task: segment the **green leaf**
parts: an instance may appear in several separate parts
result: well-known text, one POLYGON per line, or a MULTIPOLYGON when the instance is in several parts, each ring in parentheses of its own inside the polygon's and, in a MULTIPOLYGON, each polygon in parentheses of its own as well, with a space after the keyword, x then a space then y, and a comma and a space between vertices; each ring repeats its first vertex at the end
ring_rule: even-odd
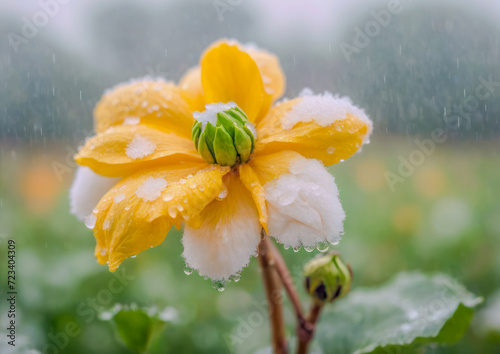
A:
POLYGON ((160 312, 156 307, 148 308, 139 308, 133 305, 129 307, 128 306, 116 305, 112 311, 100 313, 100 319, 112 322, 119 337, 129 349, 137 353, 142 353, 148 350, 152 338, 163 330, 167 323, 173 321, 176 315, 176 310, 172 308, 166 308, 160 312))
POLYGON ((460 284, 446 275, 438 274, 431 276, 415 273, 401 273, 386 285, 377 289, 360 289, 353 291, 345 298, 340 300, 332 306, 325 308, 316 332, 316 341, 325 353, 398 353, 405 352, 415 346, 432 343, 443 344, 454 344, 463 336, 471 320, 474 307, 483 300, 469 292, 460 284))

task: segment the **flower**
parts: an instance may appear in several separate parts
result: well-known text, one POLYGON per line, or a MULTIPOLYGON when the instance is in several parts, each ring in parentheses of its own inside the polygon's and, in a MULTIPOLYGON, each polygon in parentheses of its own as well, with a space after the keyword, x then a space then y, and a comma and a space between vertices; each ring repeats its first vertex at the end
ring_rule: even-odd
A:
MULTIPOLYGON (((233 41, 222 40, 211 45, 202 56, 200 65, 188 71, 178 85, 159 79, 146 78, 121 85, 105 93, 94 112, 94 122, 97 135, 87 140, 74 159, 80 166, 71 193, 72 209, 94 233, 97 242, 95 254, 100 264, 108 264, 110 270, 116 270, 123 260, 162 243, 171 227, 184 225, 183 254, 188 266, 215 280, 226 280, 246 266, 257 250, 262 228, 287 247, 313 246, 323 242, 338 243, 343 232, 344 214, 334 179, 324 167, 351 157, 367 140, 372 130, 372 123, 361 109, 354 106, 349 99, 328 94, 314 95, 307 89, 301 97, 275 102, 284 93, 285 79, 277 58, 266 51, 233 41), (243 113, 240 123, 246 127, 244 145, 251 141, 251 155, 245 155, 234 136, 221 142, 204 129, 210 124, 214 127, 222 127, 219 115, 233 108, 243 113), (233 144, 239 155, 221 158, 224 164, 216 164, 215 155, 198 152, 201 139, 221 151, 233 144), (193 115, 202 123, 201 127, 193 115)), ((234 128, 224 125, 224 134, 234 128)))

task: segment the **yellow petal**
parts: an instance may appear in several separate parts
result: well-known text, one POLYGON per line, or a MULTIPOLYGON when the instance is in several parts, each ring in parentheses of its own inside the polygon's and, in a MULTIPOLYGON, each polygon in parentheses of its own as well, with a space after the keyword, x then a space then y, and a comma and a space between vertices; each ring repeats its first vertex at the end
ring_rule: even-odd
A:
POLYGON ((302 155, 293 151, 280 151, 280 152, 264 155, 255 155, 247 164, 255 173, 257 175, 262 186, 271 181, 276 179, 283 174, 290 172, 289 168, 292 162, 298 159, 303 159, 302 155))
POLYGON ((215 200, 206 206, 197 219, 187 221, 183 237, 184 255, 187 265, 198 270, 199 274, 217 280, 227 279, 232 275, 238 272, 249 263, 250 258, 256 251, 260 238, 260 226, 258 214, 250 193, 244 186, 236 174, 231 173, 224 177, 227 187, 227 193, 222 200, 215 200))
POLYGON ((81 165, 89 167, 98 174, 109 177, 126 176, 142 169, 174 163, 193 162, 199 162, 203 161, 194 146, 193 140, 178 136, 174 133, 169 133, 158 130, 145 125, 124 125, 114 126, 88 140, 85 145, 75 157, 76 162, 81 165))
POLYGON ((223 43, 218 46, 208 50, 201 61, 201 77, 205 101, 207 104, 220 102, 225 103, 232 101, 236 103, 246 114, 251 122, 255 121, 260 112, 265 99, 266 94, 258 67, 254 60, 246 53, 240 50, 237 45, 231 45, 223 43))
POLYGON ((192 111, 199 111, 201 112, 205 110, 205 103, 203 93, 203 89, 201 83, 201 69, 198 65, 188 70, 179 82, 179 87, 183 96, 186 100, 188 102, 189 106, 192 111))
POLYGON ((181 167, 163 167, 144 171, 124 179, 103 197, 96 208, 95 216, 96 220, 93 230, 97 242, 95 254, 101 264, 108 263, 110 270, 114 271, 125 258, 136 255, 140 252, 162 243, 172 225, 180 226, 180 222, 195 216, 209 204, 225 187, 222 178, 229 169, 220 167, 214 168, 204 164, 191 164, 181 167), (206 186, 203 190, 189 188, 193 181, 206 186), (179 212, 169 214, 170 206, 174 206, 179 212), (186 178, 186 183, 181 179, 186 178))
POLYGON ((259 214, 259 219, 262 226, 267 232, 267 223, 268 217, 266 205, 265 194, 264 189, 261 183, 257 174, 249 164, 242 164, 239 168, 240 179, 244 185, 251 193, 259 214))
POLYGON ((121 124, 124 122, 140 119, 141 123, 150 125, 169 132, 175 132, 177 135, 190 138, 191 134, 191 130, 194 120, 190 111, 188 104, 181 94, 181 90, 171 83, 160 80, 144 80, 120 85, 105 94, 97 105, 94 112, 94 122, 96 132, 102 132, 111 126, 121 124))
POLYGON ((235 46, 242 51, 250 55, 257 65, 259 69, 265 90, 271 96, 273 101, 281 97, 284 92, 286 80, 277 56, 265 50, 259 48, 251 44, 247 45, 242 44, 234 40, 222 39, 211 44, 207 49, 204 54, 208 52, 212 49, 224 44, 235 46))
POLYGON ((282 103, 272 109, 257 127, 258 135, 256 146, 256 154, 268 154, 284 150, 290 150, 295 151, 308 158, 320 159, 327 166, 346 159, 352 155, 367 141, 372 129, 372 123, 363 111, 352 104, 348 98, 340 98, 325 94, 326 95, 308 96, 302 97, 282 103))
POLYGON ((252 193, 252 197, 259 213, 259 219, 263 228, 267 231, 268 213, 266 203, 264 185, 268 182, 276 179, 283 174, 289 172, 289 167, 292 161, 304 158, 299 154, 292 151, 284 151, 268 155, 256 155, 247 163, 239 166, 240 178, 245 187, 252 193))
POLYGON ((278 57, 268 51, 249 46, 242 48, 253 58, 260 70, 266 92, 272 95, 273 101, 280 98, 284 92, 286 79, 281 67, 278 57))

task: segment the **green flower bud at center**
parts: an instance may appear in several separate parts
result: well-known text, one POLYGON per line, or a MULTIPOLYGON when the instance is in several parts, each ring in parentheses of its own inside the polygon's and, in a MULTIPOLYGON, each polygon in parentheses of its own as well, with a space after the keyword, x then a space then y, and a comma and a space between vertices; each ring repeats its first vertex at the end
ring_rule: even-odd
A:
POLYGON ((350 267, 342 262, 338 253, 334 252, 317 257, 308 262, 304 268, 305 284, 306 290, 316 303, 324 303, 331 302, 344 296, 349 292, 352 284, 352 271, 350 267))
POLYGON ((196 148, 205 161, 223 166, 234 166, 238 164, 247 162, 254 148, 255 142, 255 138, 253 130, 253 126, 249 121, 245 113, 233 102, 225 104, 219 103, 207 105, 204 112, 195 112, 193 117, 197 120, 194 124, 192 130, 192 138, 196 148))

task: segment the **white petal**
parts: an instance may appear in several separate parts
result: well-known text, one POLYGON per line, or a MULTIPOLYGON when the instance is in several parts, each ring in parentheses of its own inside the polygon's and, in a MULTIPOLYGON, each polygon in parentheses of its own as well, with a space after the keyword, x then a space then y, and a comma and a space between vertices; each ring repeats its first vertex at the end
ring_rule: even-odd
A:
POLYGON ((78 167, 75 174, 75 178, 72 186, 70 190, 70 203, 71 213, 75 215, 82 220, 86 216, 90 215, 104 194, 120 181, 120 178, 115 178, 105 177, 97 174, 87 167, 78 167))
POLYGON ((330 175, 321 162, 313 159, 300 158, 291 162, 289 169, 290 173, 283 174, 276 180, 266 183, 265 188, 269 216, 268 225, 270 235, 275 237, 279 242, 291 247, 304 246, 313 246, 321 242, 327 242, 336 243, 340 241, 343 230, 343 221, 345 217, 338 195, 338 189, 335 183, 334 177, 330 175))
MULTIPOLYGON (((261 229, 258 214, 250 195, 233 194, 229 187, 229 195, 221 201, 211 202, 215 203, 230 203, 231 207, 224 206, 212 213, 213 217, 206 218, 206 222, 199 228, 193 228, 186 224, 182 241, 184 248, 183 255, 188 266, 198 271, 202 276, 206 276, 214 280, 227 280, 230 276, 239 272, 249 264, 250 257, 257 252, 257 247, 260 241, 260 233, 261 229)), ((214 207, 214 204, 210 204, 207 208, 214 207)))

